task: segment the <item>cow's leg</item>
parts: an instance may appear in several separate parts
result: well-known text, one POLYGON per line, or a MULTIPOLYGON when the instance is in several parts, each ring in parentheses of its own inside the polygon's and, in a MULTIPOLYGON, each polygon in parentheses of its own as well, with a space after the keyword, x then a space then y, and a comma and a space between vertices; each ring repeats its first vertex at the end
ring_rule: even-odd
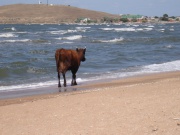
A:
POLYGON ((65 73, 61 73, 63 74, 64 82, 64 87, 66 87, 66 80, 65 73))
POLYGON ((74 75, 72 75, 72 79, 71 86, 76 85, 77 85, 76 80, 76 74, 75 73, 71 73, 74 75))
POLYGON ((58 71, 58 87, 61 87, 60 80, 60 73, 58 71))

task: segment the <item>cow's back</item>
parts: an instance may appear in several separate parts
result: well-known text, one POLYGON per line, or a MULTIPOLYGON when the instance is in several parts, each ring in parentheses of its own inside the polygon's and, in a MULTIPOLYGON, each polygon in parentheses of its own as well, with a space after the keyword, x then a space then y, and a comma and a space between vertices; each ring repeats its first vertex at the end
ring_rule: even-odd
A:
POLYGON ((79 65, 79 64, 76 51, 72 50, 59 49, 57 50, 56 51, 55 55, 56 59, 57 71, 62 72, 62 73, 68 71, 66 70, 71 70, 71 68, 77 68, 75 67, 79 65))

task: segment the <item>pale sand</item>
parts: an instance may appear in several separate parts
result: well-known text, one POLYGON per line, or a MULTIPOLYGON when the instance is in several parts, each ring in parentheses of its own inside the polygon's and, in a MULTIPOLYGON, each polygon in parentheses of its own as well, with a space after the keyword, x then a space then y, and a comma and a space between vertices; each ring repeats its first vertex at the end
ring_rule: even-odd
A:
MULTIPOLYGON (((92 135, 162 135, 180 135, 180 72, 175 72, 171 73, 165 73, 131 78, 96 84, 85 86, 92 89, 60 94, 42 96, 36 97, 20 103, 20 99, 14 100, 14 104, 5 105, 0 107, 0 134, 3 135, 57 135, 83 135, 87 134, 92 135)), ((1 100, 1 105, 3 105, 4 100, 1 100)))

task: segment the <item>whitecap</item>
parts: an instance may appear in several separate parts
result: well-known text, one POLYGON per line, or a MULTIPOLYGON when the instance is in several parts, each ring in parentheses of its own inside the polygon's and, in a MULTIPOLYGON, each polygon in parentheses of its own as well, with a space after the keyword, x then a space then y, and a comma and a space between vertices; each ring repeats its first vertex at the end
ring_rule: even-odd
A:
POLYGON ((113 29, 115 28, 98 28, 103 30, 106 31, 115 30, 113 29))
POLYGON ((143 28, 148 31, 149 31, 153 30, 153 28, 143 28))
POLYGON ((60 30, 58 31, 51 31, 48 33, 55 35, 62 34, 62 35, 67 33, 68 32, 64 30, 60 30))
POLYGON ((21 40, 4 40, 0 41, 2 43, 6 43, 7 42, 11 43, 20 42, 28 42, 32 40, 28 39, 23 39, 21 40))
POLYGON ((144 66, 142 71, 149 73, 162 72, 175 71, 179 71, 180 69, 180 60, 175 61, 169 62, 159 64, 155 64, 144 66))
POLYGON ((155 26, 149 26, 147 27, 153 28, 155 26))
POLYGON ((59 44, 72 44, 74 42, 63 42, 61 43, 56 43, 59 44))
POLYGON ((170 49, 174 47, 171 45, 167 45, 163 47, 170 49))
POLYGON ((140 25, 133 25, 134 27, 138 27, 140 25))
POLYGON ((57 39, 64 40, 78 40, 82 38, 82 35, 74 35, 72 36, 59 38, 55 38, 57 39))
POLYGON ((16 31, 16 28, 15 27, 11 27, 9 28, 5 28, 2 30, 9 30, 16 31))
POLYGON ((114 30, 118 32, 119 31, 137 31, 133 28, 115 28, 114 30))
POLYGON ((1 32, 0 37, 3 38, 16 37, 17 37, 19 36, 12 33, 2 33, 1 32))
POLYGON ((143 31, 145 29, 141 28, 139 28, 135 30, 139 31, 143 31))
POLYGON ((80 30, 85 29, 90 29, 92 27, 76 27, 76 29, 80 30))
POLYGON ((121 37, 120 38, 116 38, 111 40, 99 40, 93 42, 107 43, 114 43, 121 42, 125 39, 121 37))

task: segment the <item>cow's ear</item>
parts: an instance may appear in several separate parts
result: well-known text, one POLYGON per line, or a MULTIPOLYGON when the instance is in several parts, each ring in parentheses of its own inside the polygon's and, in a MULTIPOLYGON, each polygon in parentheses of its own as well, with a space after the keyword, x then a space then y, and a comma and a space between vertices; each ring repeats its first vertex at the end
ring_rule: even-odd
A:
POLYGON ((78 48, 76 46, 76 50, 78 53, 78 48))
POLYGON ((86 48, 85 46, 84 52, 86 52, 86 48))

